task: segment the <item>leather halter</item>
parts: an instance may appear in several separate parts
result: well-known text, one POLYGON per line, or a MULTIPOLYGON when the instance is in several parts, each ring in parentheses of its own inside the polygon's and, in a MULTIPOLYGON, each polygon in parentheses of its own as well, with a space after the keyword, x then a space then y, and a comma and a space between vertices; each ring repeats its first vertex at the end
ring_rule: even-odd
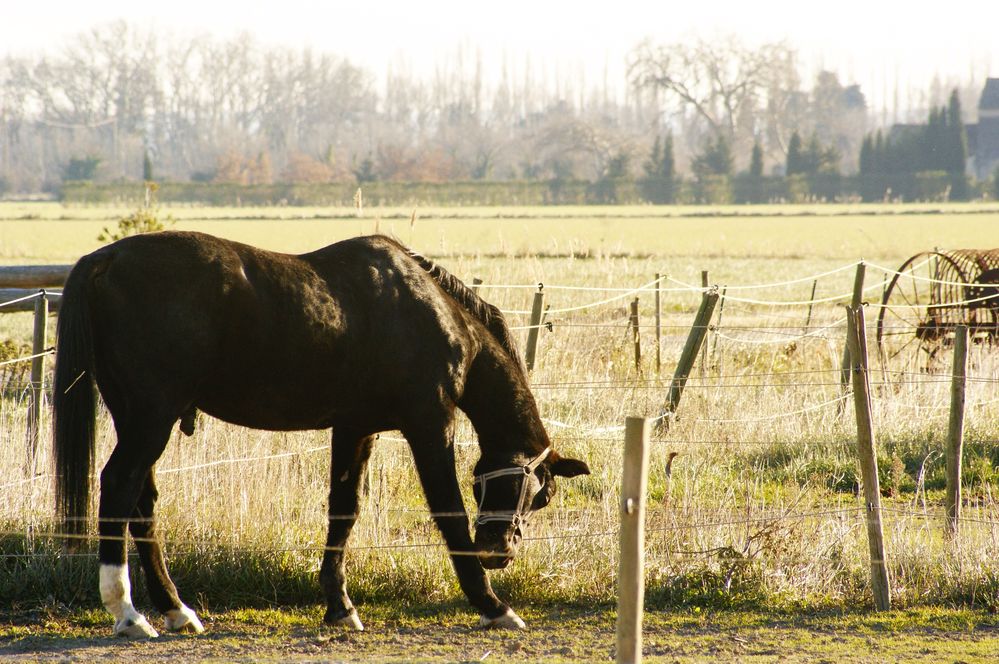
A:
POLYGON ((549 446, 525 465, 492 471, 474 476, 473 483, 481 486, 478 504, 479 513, 475 522, 476 526, 493 521, 507 521, 512 523, 515 527, 524 522, 529 511, 529 505, 525 504, 527 497, 528 478, 548 456, 553 449, 549 446), (515 510, 508 512, 495 512, 487 514, 482 514, 482 508, 486 494, 487 480, 504 476, 522 476, 520 491, 520 496, 515 510))

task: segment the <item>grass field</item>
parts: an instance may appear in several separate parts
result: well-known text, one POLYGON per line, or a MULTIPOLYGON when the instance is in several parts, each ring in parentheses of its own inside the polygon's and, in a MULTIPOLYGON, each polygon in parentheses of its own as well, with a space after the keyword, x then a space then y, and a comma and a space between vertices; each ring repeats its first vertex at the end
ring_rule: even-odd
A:
MULTIPOLYGON (((657 415, 699 297, 681 284, 700 284, 702 270, 730 291, 716 329, 707 337, 707 363, 695 370, 671 430, 656 437, 650 481, 647 604, 649 611, 758 612, 752 615, 826 615, 871 606, 863 513, 858 498, 852 408, 838 409, 843 317, 857 259, 869 260, 867 300, 878 302, 887 269, 926 248, 999 248, 999 206, 971 205, 696 208, 478 208, 416 211, 368 209, 360 219, 353 210, 273 208, 164 208, 176 221, 174 228, 200 230, 280 251, 301 252, 359 233, 390 232, 466 280, 484 279, 483 295, 506 310, 529 310, 534 285, 543 281, 553 329, 543 332, 532 384, 557 449, 586 460, 595 473, 585 480, 563 483, 557 500, 533 521, 522 556, 509 570, 491 575, 499 594, 529 616, 533 607, 549 630, 553 607, 594 607, 598 622, 610 620, 615 595, 617 496, 625 415, 657 415), (667 274, 661 374, 655 371, 650 291, 640 292, 643 362, 637 371, 626 323, 629 294, 618 290, 565 290, 559 286, 626 289, 649 283, 655 273, 667 274), (814 308, 767 303, 809 300, 813 275, 841 269, 817 280, 814 308), (680 453, 667 476, 665 460, 671 450, 680 453), (741 290, 735 287, 790 281, 796 283, 741 290)), ((316 604, 320 597, 315 577, 324 529, 329 456, 327 433, 276 434, 235 428, 202 416, 194 438, 175 437, 158 465, 159 501, 172 569, 183 596, 197 609, 219 611, 316 604)), ((956 608, 969 614, 975 639, 996 624, 985 611, 999 610, 999 546, 996 525, 999 447, 998 363, 989 346, 974 347, 969 372, 965 486, 967 522, 956 541, 945 540, 940 520, 949 377, 922 373, 902 356, 892 367, 876 367, 875 413, 886 515, 886 532, 899 629, 906 630, 906 613, 956 608)), ((449 610, 462 598, 442 547, 408 547, 441 542, 427 516, 405 445, 389 432, 375 449, 368 492, 351 543, 348 585, 364 619, 369 611, 392 625, 412 604, 449 610)), ((51 481, 24 476, 25 409, 19 375, 7 370, 0 409, 0 467, 12 469, 0 484, 1 563, 0 596, 11 598, 12 616, 50 612, 56 624, 99 605, 95 559, 60 556, 52 538, 51 481)), ((96 235, 128 210, 48 204, 4 204, 0 206, 0 263, 68 263, 100 245, 96 235)), ((31 336, 29 314, 0 315, 0 338, 24 345, 31 336)), ((477 452, 470 427, 463 421, 458 431, 460 476, 467 486, 477 452)), ((114 440, 107 417, 101 419, 99 460, 106 457, 114 440)), ((93 631, 110 630, 110 617, 95 612, 93 631)), ((20 639, 17 618, 0 638, 20 639)), ((515 329, 527 324, 525 315, 509 314, 515 329)), ((40 473, 48 470, 47 448, 40 459, 40 473)), ((136 596, 140 610, 149 606, 140 589, 136 596)), ((659 629, 677 630, 667 619, 659 629)))

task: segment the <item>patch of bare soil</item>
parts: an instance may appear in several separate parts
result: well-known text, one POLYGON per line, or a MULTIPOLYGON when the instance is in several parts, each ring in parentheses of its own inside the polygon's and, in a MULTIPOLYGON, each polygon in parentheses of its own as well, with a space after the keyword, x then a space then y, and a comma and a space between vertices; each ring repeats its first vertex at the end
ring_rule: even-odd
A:
MULTIPOLYGON (((165 635, 153 640, 129 642, 110 637, 110 622, 80 627, 77 620, 50 617, 32 625, 22 617, 0 622, 0 661, 81 662, 124 661, 161 662, 221 661, 232 662, 379 662, 614 661, 615 619, 612 610, 576 611, 527 614, 529 629, 523 632, 493 631, 475 627, 475 615, 463 612, 403 619, 378 617, 368 620, 364 633, 320 626, 313 616, 298 615, 286 622, 277 611, 249 617, 242 613, 204 616, 208 631, 201 635, 165 635)), ((970 623, 964 628, 935 629, 919 622, 892 627, 863 618, 849 621, 795 620, 769 623, 759 615, 692 616, 688 613, 648 613, 643 639, 646 662, 728 661, 733 662, 882 662, 995 661, 999 648, 999 631, 993 621, 970 623)))

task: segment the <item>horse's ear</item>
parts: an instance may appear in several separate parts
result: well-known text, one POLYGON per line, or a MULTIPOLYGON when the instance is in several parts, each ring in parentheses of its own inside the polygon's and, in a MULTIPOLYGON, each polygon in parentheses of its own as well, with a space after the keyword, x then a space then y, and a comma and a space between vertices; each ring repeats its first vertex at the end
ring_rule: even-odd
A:
POLYGON ((588 466, 585 462, 575 459, 562 457, 559 457, 551 463, 550 468, 552 475, 570 478, 580 475, 586 475, 590 474, 590 470, 588 466))

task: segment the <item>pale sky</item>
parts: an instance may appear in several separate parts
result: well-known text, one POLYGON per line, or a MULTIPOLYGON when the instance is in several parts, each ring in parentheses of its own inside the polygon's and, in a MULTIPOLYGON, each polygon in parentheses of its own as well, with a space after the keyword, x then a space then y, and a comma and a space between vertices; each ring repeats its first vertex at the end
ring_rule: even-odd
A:
POLYGON ((605 67, 612 78, 623 76, 623 60, 629 49, 646 36, 658 41, 735 33, 749 44, 785 39, 799 51, 808 76, 821 67, 838 72, 842 83, 860 82, 870 101, 878 100, 891 86, 884 83, 898 78, 901 86, 926 87, 935 74, 945 82, 999 76, 999 0, 953 0, 931 4, 909 0, 836 0, 820 3, 807 0, 722 0, 575 2, 508 0, 487 3, 473 0, 370 0, 350 2, 313 0, 273 0, 269 2, 189 0, 146 2, 134 0, 51 1, 7 0, 0 16, 0 53, 38 53, 57 48, 67 37, 101 23, 122 19, 141 27, 182 35, 211 34, 226 37, 245 31, 267 44, 306 46, 344 56, 382 78, 390 63, 406 62, 413 73, 423 74, 462 45, 481 51, 487 70, 497 71, 504 58, 521 66, 529 53, 533 67, 584 72, 587 82, 602 81, 605 67))

